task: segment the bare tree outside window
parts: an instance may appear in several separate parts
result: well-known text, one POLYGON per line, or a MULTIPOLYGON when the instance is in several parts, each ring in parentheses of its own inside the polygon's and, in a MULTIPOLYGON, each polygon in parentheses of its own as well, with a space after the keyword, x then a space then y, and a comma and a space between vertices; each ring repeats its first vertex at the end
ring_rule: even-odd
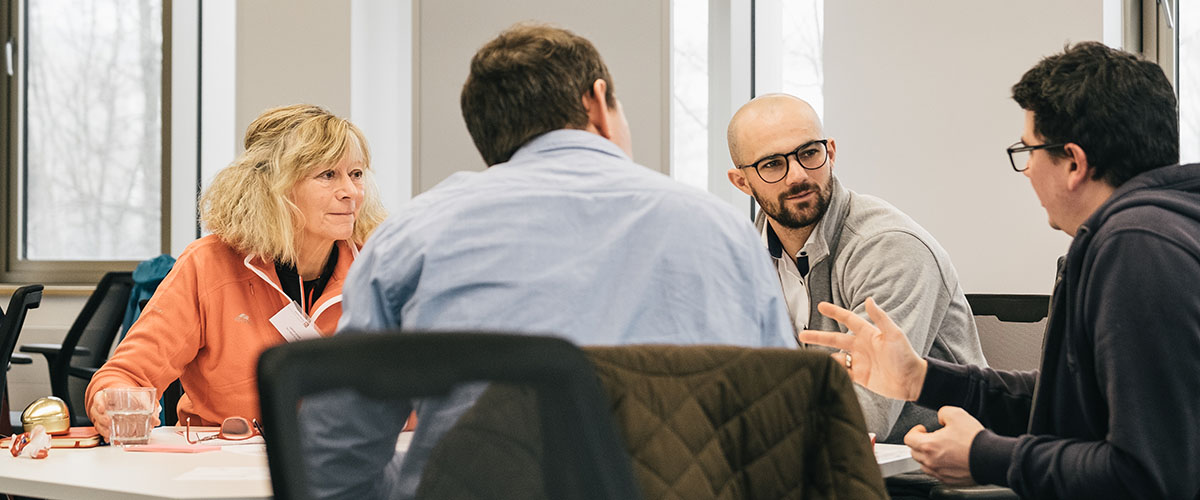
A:
POLYGON ((809 102, 819 115, 823 116, 824 97, 822 88, 824 77, 823 50, 824 0, 764 0, 756 2, 755 25, 756 46, 755 55, 756 95, 781 92, 797 96, 809 102))
POLYGON ((161 252, 161 122, 162 0, 28 0, 24 34, 27 66, 24 83, 23 140, 24 210, 22 214, 22 257, 29 260, 140 260, 161 252))
POLYGON ((708 43, 709 39, 708 0, 671 0, 672 33, 671 48, 672 87, 671 92, 671 176, 680 182, 702 189, 707 189, 708 149, 708 106, 709 94, 708 43))
POLYGON ((1179 18, 1176 24, 1179 31, 1179 44, 1178 49, 1179 71, 1178 81, 1180 116, 1180 151, 1182 163, 1200 162, 1200 3, 1184 1, 1179 4, 1179 18))
POLYGON ((824 0, 790 0, 781 2, 782 10, 780 20, 783 24, 782 37, 783 54, 782 69, 782 91, 807 100, 822 118, 824 102, 823 89, 824 71, 823 56, 824 0))

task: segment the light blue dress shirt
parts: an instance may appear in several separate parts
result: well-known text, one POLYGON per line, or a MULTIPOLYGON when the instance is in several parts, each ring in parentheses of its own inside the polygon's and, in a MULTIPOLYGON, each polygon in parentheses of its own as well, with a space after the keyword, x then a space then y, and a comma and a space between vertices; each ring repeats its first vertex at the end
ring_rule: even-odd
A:
MULTIPOLYGON (((796 347, 775 269, 749 219, 716 197, 633 163, 615 144, 592 132, 560 129, 537 137, 518 150, 510 160, 481 172, 459 172, 413 200, 378 228, 359 254, 346 281, 339 332, 415 330, 481 330, 558 335, 582 345, 653 343, 796 347)), ((384 405, 346 394, 306 402, 302 411, 305 428, 314 435, 308 445, 309 479, 317 495, 324 498, 409 497, 414 493, 426 457, 438 439, 483 389, 478 384, 464 387, 446 397, 384 405), (418 410, 419 426, 406 457, 393 457, 392 447, 411 403, 418 410)))

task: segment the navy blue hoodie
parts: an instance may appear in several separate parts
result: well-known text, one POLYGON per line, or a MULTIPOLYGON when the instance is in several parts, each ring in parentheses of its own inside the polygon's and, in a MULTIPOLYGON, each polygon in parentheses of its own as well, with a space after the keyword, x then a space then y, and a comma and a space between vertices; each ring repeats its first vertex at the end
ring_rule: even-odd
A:
POLYGON ((946 405, 962 406, 987 427, 973 441, 969 457, 971 474, 975 482, 1008 486, 1024 498, 1199 498, 1200 488, 1200 164, 1156 168, 1127 181, 1081 225, 1069 248, 1053 298, 1040 371, 1008 372, 929 360, 929 369, 918 404, 934 408, 946 405))

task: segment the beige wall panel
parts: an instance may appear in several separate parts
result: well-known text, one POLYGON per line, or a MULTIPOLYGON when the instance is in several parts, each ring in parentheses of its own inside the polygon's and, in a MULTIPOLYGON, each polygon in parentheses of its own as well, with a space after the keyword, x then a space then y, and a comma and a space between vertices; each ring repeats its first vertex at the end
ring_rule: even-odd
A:
POLYGON ((415 142, 418 146, 414 187, 419 192, 427 190, 454 172, 462 170, 482 170, 485 166, 468 134, 460 112, 459 95, 469 69, 469 59, 484 43, 515 22, 533 20, 552 23, 571 30, 591 40, 602 54, 613 76, 616 94, 623 104, 633 136, 634 161, 666 173, 669 142, 665 127, 668 119, 666 95, 668 68, 667 1, 619 0, 600 4, 575 0, 519 0, 504 2, 484 2, 469 0, 417 1, 418 32, 416 69, 418 104, 415 142))
POLYGON ((1038 59, 1062 50, 1067 41, 1099 40, 1103 34, 1100 3, 1088 0, 1049 2, 1026 0, 1003 2, 838 0, 825 2, 825 115, 827 132, 838 144, 837 174, 850 189, 879 196, 901 208, 934 234, 952 256, 967 292, 1050 293, 1057 257, 1067 252, 1068 237, 1047 227, 1046 216, 1026 178, 1012 169, 1004 149, 1020 138, 1024 114, 1011 99, 1011 87, 1038 59))
POLYGON ((236 123, 237 145, 240 152, 245 127, 266 108, 303 102, 320 105, 340 116, 350 117, 350 3, 346 1, 306 0, 254 0, 237 2, 236 123))

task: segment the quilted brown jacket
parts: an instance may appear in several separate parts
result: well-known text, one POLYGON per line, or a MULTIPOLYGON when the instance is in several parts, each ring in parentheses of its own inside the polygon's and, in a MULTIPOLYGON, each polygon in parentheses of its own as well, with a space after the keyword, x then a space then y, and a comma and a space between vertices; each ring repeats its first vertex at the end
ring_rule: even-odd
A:
MULTIPOLYGON (((866 434, 865 422, 847 374, 827 354, 783 349, 756 349, 739 347, 635 345, 585 348, 609 400, 613 418, 629 452, 635 476, 645 499, 855 499, 888 498, 866 434)), ((553 457, 542 457, 532 390, 494 384, 445 436, 430 457, 418 493, 418 498, 546 498, 540 464, 553 457)))

